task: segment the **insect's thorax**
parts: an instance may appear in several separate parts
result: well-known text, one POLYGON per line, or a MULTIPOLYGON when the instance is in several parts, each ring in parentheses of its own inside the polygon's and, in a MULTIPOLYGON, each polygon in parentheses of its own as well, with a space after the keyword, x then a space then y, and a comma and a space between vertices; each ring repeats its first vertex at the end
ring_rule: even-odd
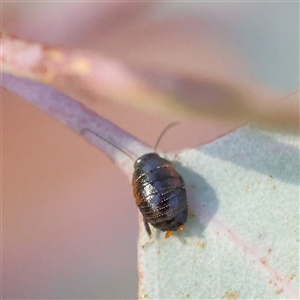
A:
POLYGON ((168 190, 176 188, 184 184, 180 175, 176 171, 172 165, 168 160, 162 158, 155 153, 150 153, 145 155, 138 159, 135 168, 132 180, 133 192, 136 201, 137 207, 145 198, 155 194, 160 193, 168 192, 168 190))

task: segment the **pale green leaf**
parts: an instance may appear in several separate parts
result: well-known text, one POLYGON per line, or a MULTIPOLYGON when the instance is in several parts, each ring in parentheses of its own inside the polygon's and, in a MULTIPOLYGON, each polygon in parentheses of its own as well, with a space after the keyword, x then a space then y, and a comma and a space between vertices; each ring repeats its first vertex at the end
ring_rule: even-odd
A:
POLYGON ((185 179, 188 194, 189 216, 184 232, 179 232, 165 240, 164 234, 153 229, 154 235, 153 241, 142 249, 148 238, 144 229, 141 225, 139 248, 139 268, 140 280, 139 295, 140 299, 293 299, 299 298, 299 137, 265 132, 255 128, 245 127, 228 134, 211 143, 196 149, 184 151, 177 157, 175 166, 185 179))

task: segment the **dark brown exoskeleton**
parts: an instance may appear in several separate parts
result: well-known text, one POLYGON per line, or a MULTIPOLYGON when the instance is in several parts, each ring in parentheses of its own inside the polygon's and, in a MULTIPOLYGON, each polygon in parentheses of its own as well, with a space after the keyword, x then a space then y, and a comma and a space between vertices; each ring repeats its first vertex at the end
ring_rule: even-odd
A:
MULTIPOLYGON (((177 172, 170 161, 161 157, 156 152, 145 154, 136 160, 134 164, 134 170, 132 182, 134 196, 138 207, 143 217, 145 228, 149 236, 151 236, 151 231, 149 223, 154 227, 162 231, 167 231, 166 238, 172 235, 172 231, 182 230, 187 219, 188 209, 185 185, 182 177, 177 172)), ((81 131, 89 131, 121 151, 128 156, 133 159, 130 155, 106 139, 100 136, 94 132, 86 128, 81 131)), ((160 135, 155 146, 154 151, 156 151, 157 145, 168 128, 178 123, 172 123, 165 128, 160 135)))
POLYGON ((187 219, 187 215, 188 211, 186 195, 185 184, 182 177, 173 167, 171 162, 161 157, 156 153, 148 153, 137 159, 134 165, 134 172, 132 181, 133 191, 137 206, 138 206, 143 217, 146 230, 149 236, 151 236, 151 231, 148 223, 160 230, 167 231, 166 237, 169 237, 172 233, 172 231, 183 230, 183 225, 187 219))

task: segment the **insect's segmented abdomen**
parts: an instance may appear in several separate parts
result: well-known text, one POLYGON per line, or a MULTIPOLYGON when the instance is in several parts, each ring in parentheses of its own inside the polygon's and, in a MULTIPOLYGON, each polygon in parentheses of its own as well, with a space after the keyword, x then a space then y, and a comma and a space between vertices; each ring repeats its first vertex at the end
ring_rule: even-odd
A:
POLYGON ((140 174, 133 182, 134 194, 137 204, 145 220, 157 228, 163 230, 170 230, 167 225, 169 221, 173 221, 179 214, 187 214, 187 206, 185 185, 183 179, 175 170, 171 164, 167 164, 158 167, 148 172, 140 174))

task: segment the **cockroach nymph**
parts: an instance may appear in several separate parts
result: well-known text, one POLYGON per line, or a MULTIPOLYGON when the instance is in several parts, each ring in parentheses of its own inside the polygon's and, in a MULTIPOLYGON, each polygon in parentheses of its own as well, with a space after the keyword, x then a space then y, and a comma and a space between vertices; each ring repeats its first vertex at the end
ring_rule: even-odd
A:
MULTIPOLYGON (((187 219, 188 209, 185 185, 183 178, 174 168, 170 161, 161 157, 156 153, 156 149, 162 137, 168 129, 179 123, 171 123, 162 132, 159 137, 154 148, 154 152, 145 154, 138 158, 134 164, 134 171, 132 181, 133 192, 136 203, 143 217, 145 228, 150 238, 151 236, 151 231, 149 223, 155 228, 163 231, 167 231, 165 237, 167 238, 171 236, 173 231, 181 230, 185 229, 183 225, 187 219)), ((89 131, 119 150, 128 156, 133 159, 131 155, 89 129, 86 128, 81 131, 89 131)))

